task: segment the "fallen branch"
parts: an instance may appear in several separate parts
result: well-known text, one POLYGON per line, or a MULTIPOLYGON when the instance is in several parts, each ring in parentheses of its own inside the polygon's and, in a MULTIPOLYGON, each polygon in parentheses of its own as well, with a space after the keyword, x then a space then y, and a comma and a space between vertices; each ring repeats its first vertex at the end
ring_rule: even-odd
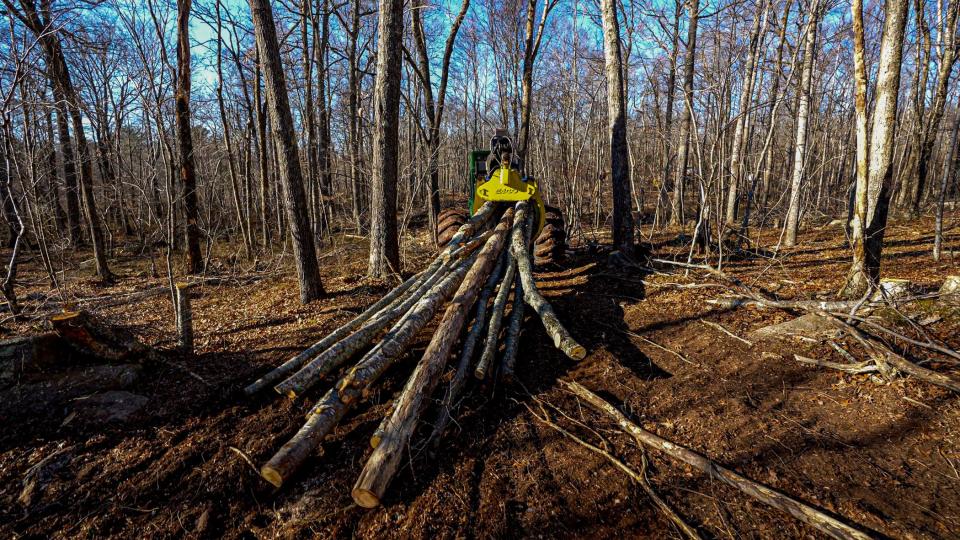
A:
POLYGON ((711 478, 722 482, 768 505, 788 513, 803 522, 836 539, 848 539, 869 540, 871 536, 818 509, 770 487, 750 479, 720 465, 698 453, 669 441, 636 425, 615 407, 581 385, 575 382, 562 383, 575 395, 581 398, 597 410, 615 420, 619 426, 640 444, 650 446, 686 463, 691 466, 705 473, 711 478))
POLYGON ((860 362, 853 364, 844 364, 842 363, 815 359, 796 354, 793 356, 799 362, 813 365, 835 369, 853 374, 860 374, 877 372, 879 370, 876 364, 870 361, 860 362))
POLYGON ((535 413, 532 408, 524 404, 532 416, 578 444, 602 456, 628 475, 633 480, 638 483, 647 495, 664 515, 689 539, 697 540, 701 538, 697 531, 683 520, 670 505, 655 492, 646 477, 647 463, 646 455, 642 453, 642 468, 639 473, 634 470, 609 452, 601 448, 587 442, 561 427, 552 421, 541 404, 540 408, 544 415, 543 417, 535 413))

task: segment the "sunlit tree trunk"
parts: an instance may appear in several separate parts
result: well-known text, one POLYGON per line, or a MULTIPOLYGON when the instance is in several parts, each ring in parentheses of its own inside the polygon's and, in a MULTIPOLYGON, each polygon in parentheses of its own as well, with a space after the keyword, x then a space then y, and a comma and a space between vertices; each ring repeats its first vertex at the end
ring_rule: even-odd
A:
MULTIPOLYGON (((885 18, 881 42, 873 122, 870 135, 869 162, 866 147, 858 139, 858 175, 856 191, 855 216, 852 231, 853 260, 842 295, 848 297, 862 296, 879 278, 883 241, 887 220, 893 169, 894 139, 904 37, 908 5, 900 0, 885 0, 885 18), (868 161, 869 167, 865 175, 861 170, 868 161)), ((855 60, 859 58, 857 65, 858 93, 862 93, 858 100, 865 110, 866 72, 863 50, 862 0, 853 0, 855 48, 855 60)), ((865 131, 861 126, 858 131, 865 131)))
POLYGON ((670 224, 679 225, 683 223, 683 194, 686 181, 686 172, 689 156, 690 142, 693 119, 692 113, 693 103, 693 86, 695 71, 696 43, 700 4, 699 0, 689 0, 689 14, 687 44, 684 66, 683 97, 683 112, 681 118, 676 168, 671 204, 670 224))
POLYGON ((197 274, 203 269, 203 263, 200 243, 199 214, 195 165, 194 160, 190 115, 191 69, 191 53, 189 39, 189 17, 192 0, 177 0, 177 67, 178 71, 175 110, 179 156, 179 170, 186 221, 185 236, 187 251, 186 270, 187 274, 197 274))
POLYGON ((298 146, 294 130, 272 10, 268 0, 249 0, 258 50, 261 54, 266 96, 272 125, 279 175, 283 189, 283 202, 290 231, 300 288, 300 299, 304 304, 324 295, 313 237, 309 221, 308 209, 300 166, 298 146))
POLYGON ((371 277, 381 277, 400 271, 399 249, 397 231, 397 203, 399 119, 403 30, 403 0, 380 0, 378 18, 378 43, 376 76, 373 97, 374 118, 373 125, 373 148, 370 247, 368 273, 371 277))
POLYGON ((633 222, 630 197, 630 176, 626 122, 626 106, 619 24, 617 17, 616 0, 602 0, 602 21, 604 40, 604 51, 607 94, 607 111, 610 173, 613 196, 613 234, 614 246, 626 256, 631 256, 633 249, 633 222))
POLYGON ((763 34, 766 30, 768 9, 768 0, 759 0, 754 18, 754 24, 750 37, 750 45, 747 51, 747 58, 739 102, 739 107, 736 119, 733 140, 731 144, 731 154, 730 177, 725 217, 727 225, 732 225, 736 222, 739 200, 739 187, 742 180, 741 172, 747 137, 749 130, 749 120, 752 115, 750 110, 753 92, 756 65, 763 34))
POLYGON ((806 162, 808 127, 812 85, 812 76, 813 66, 816 55, 817 28, 819 21, 819 2, 815 0, 811 10, 805 32, 803 69, 798 90, 800 94, 797 115, 795 145, 790 201, 788 207, 784 243, 787 247, 796 245, 797 235, 799 227, 801 194, 804 183, 804 173, 806 162))

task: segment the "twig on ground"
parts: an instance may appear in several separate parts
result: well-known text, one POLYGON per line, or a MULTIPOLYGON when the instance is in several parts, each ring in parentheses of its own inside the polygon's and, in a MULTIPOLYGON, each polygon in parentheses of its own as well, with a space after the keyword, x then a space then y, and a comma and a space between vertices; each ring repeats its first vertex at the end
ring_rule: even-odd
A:
POLYGON ((228 449, 232 451, 241 457, 253 470, 255 475, 259 476, 259 470, 248 455, 238 448, 229 445, 228 449))
POLYGON ((879 367, 871 361, 860 362, 855 364, 846 364, 835 362, 815 359, 797 354, 793 357, 798 361, 802 363, 835 369, 853 374, 859 374, 870 373, 879 371, 879 367))
POLYGON ((746 339, 740 337, 728 330, 720 324, 709 321, 700 318, 700 322, 706 325, 717 329, 724 333, 730 337, 744 343, 749 347, 753 347, 753 342, 746 339))

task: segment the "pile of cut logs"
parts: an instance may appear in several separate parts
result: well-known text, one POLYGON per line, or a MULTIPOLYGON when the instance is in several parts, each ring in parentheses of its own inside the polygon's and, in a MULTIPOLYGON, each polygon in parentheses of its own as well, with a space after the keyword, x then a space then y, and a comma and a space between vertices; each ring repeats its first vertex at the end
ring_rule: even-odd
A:
POLYGON ((513 378, 525 303, 532 307, 556 346, 572 359, 581 360, 586 353, 559 321, 553 309, 536 288, 529 246, 536 216, 526 201, 511 205, 488 202, 463 224, 430 266, 399 285, 361 314, 245 388, 248 396, 269 387, 290 398, 298 398, 356 357, 360 356, 313 406, 304 425, 261 469, 261 476, 276 486, 282 485, 344 417, 350 409, 373 390, 379 378, 413 346, 419 334, 438 314, 442 314, 427 348, 371 440, 372 451, 351 493, 356 503, 364 507, 378 506, 441 379, 449 381, 440 399, 441 409, 430 438, 438 440, 451 418, 451 412, 464 387, 470 371, 479 379, 498 377, 508 382, 513 378), (513 292, 512 307, 506 320, 504 314, 513 292), (451 375, 445 378, 452 355, 451 375), (503 352, 497 357, 503 335, 503 352))

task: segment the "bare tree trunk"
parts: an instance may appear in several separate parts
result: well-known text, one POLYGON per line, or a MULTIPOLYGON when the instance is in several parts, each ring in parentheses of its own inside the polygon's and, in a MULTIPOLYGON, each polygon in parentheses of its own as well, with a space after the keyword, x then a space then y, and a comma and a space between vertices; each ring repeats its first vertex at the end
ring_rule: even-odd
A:
POLYGON ((435 101, 433 92, 428 49, 420 11, 426 6, 421 3, 411 11, 414 39, 419 61, 417 72, 423 88, 425 109, 429 122, 429 130, 427 136, 427 163, 430 185, 428 201, 428 214, 431 233, 436 235, 438 214, 440 210, 439 169, 440 129, 444 111, 447 83, 449 75, 449 67, 457 34, 469 8, 470 0, 462 0, 461 9, 451 26, 445 45, 441 66, 439 89, 435 101))
POLYGON ((186 218, 185 237, 187 249, 186 274, 198 274, 204 265, 200 245, 200 233, 198 221, 198 202, 190 116, 191 66, 191 53, 189 39, 189 17, 192 0, 177 0, 177 45, 176 49, 178 70, 175 109, 180 166, 180 178, 182 183, 185 214, 186 218))
POLYGON ((354 0, 351 7, 351 28, 349 32, 350 40, 350 48, 347 53, 350 73, 348 79, 348 109, 349 119, 348 143, 350 155, 350 185, 352 193, 352 208, 353 218, 358 231, 362 230, 363 195, 360 177, 360 164, 362 147, 361 140, 362 119, 360 105, 360 80, 361 76, 359 64, 358 43, 360 31, 360 20, 361 0, 354 0))
MULTIPOLYGON (((78 183, 75 156, 72 146, 67 111, 68 105, 58 85, 53 84, 53 90, 54 98, 57 103, 57 126, 61 152, 64 177, 68 237, 73 245, 78 245, 81 241, 81 221, 78 183)), ((51 72, 50 77, 54 77, 51 72)))
POLYGON ((669 195, 673 190, 671 173, 672 173, 674 155, 672 146, 673 138, 673 116, 677 69, 677 57, 679 53, 680 39, 679 23, 682 12, 682 2, 675 0, 675 10, 672 28, 672 48, 670 53, 663 129, 664 133, 664 154, 662 166, 662 173, 655 212, 655 226, 660 226, 661 208, 666 205, 669 195))
POLYGON ((222 48, 223 40, 221 9, 221 0, 216 0, 215 6, 217 38, 217 57, 216 61, 217 69, 217 101, 224 134, 224 143, 226 147, 231 189, 238 223, 244 245, 245 253, 248 259, 252 256, 253 246, 252 236, 244 219, 240 190, 234 158, 234 150, 232 142, 231 131, 226 111, 224 99, 223 84, 222 48))
POLYGON ((803 69, 799 85, 800 98, 797 113, 795 149, 790 200, 787 215, 784 243, 788 247, 796 245, 797 234, 799 225, 800 206, 806 160, 808 123, 812 86, 812 74, 814 61, 816 54, 817 28, 819 21, 819 0, 814 0, 805 31, 804 46, 805 47, 803 69))
POLYGON ((689 15, 687 45, 684 68, 683 95, 684 102, 681 120, 675 177, 671 202, 671 208, 670 225, 679 225, 683 224, 683 192, 686 179, 686 170, 689 157, 689 148, 692 126, 693 90, 697 29, 699 17, 700 0, 689 0, 689 15))
POLYGON ((726 208, 726 224, 731 225, 735 224, 739 202, 739 186, 742 180, 741 172, 744 152, 749 131, 750 110, 752 98, 755 74, 755 67, 762 40, 762 35, 766 29, 769 4, 767 0, 759 0, 754 18, 754 25, 751 33, 750 44, 747 53, 748 57, 740 96, 738 114, 736 119, 731 151, 730 180, 726 208))
POLYGON ((68 233, 68 220, 60 201, 60 188, 56 181, 57 175, 57 165, 56 148, 52 117, 52 109, 47 109, 45 116, 45 124, 47 137, 49 144, 47 155, 47 176, 44 185, 44 192, 48 205, 53 209, 57 231, 63 234, 68 233))
POLYGON ((945 161, 938 195, 936 212, 933 257, 934 262, 940 262, 943 240, 943 218, 945 198, 950 179, 954 176, 955 172, 957 151, 958 133, 960 130, 960 112, 956 112, 949 147, 949 154, 945 161))
MULTIPOLYGON (((907 3, 897 0, 885 0, 886 17, 882 35, 872 130, 869 152, 869 169, 865 175, 861 172, 862 162, 866 161, 865 148, 862 156, 858 145, 858 178, 856 190, 856 214, 863 215, 855 217, 852 229, 853 262, 842 295, 852 298, 862 296, 879 278, 883 238, 887 220, 893 169, 892 163, 904 35, 908 8, 907 3)), ((854 56, 863 62, 862 0, 854 0, 855 44, 859 42, 859 53, 854 56)), ((862 65, 858 70, 866 81, 866 69, 862 65)))
POLYGON ((558 0, 547 0, 541 12, 541 16, 535 31, 535 23, 537 11, 537 0, 527 0, 526 20, 525 24, 524 45, 521 79, 521 119, 517 153, 521 161, 525 163, 530 129, 529 125, 532 105, 533 77, 534 64, 538 55, 545 25, 550 12, 556 5, 558 0))
POLYGON ((917 175, 915 181, 910 184, 910 189, 906 194, 909 214, 916 219, 920 213, 920 208, 932 162, 933 150, 939 131, 939 127, 943 116, 947 99, 948 85, 955 64, 957 60, 956 41, 957 22, 960 11, 960 2, 953 0, 949 2, 947 16, 940 33, 943 39, 942 52, 938 69, 938 76, 932 104, 923 127, 917 165, 917 175))
POLYGON ((373 130, 373 157, 370 244, 368 274, 373 277, 382 277, 400 271, 399 249, 397 231, 397 201, 399 118, 403 29, 403 0, 379 0, 377 66, 373 100, 374 115, 373 130))
POLYGON ((267 139, 267 115, 263 101, 261 81, 262 68, 260 51, 256 50, 255 71, 253 95, 257 125, 257 142, 259 189, 260 194, 259 203, 259 209, 261 230, 261 239, 263 248, 268 248, 271 242, 271 217, 269 211, 269 186, 268 167, 269 153, 267 139))
POLYGON ((268 0, 249 0, 257 44, 263 63, 266 96, 270 113, 281 183, 283 187, 284 204, 289 225, 300 288, 300 299, 304 304, 324 295, 315 248, 310 226, 295 133, 287 94, 273 14, 268 0))
POLYGON ((630 197, 630 176, 627 140, 625 86, 616 0, 602 0, 602 20, 604 39, 605 75, 606 73, 608 135, 610 147, 610 170, 613 195, 613 237, 614 245, 624 256, 631 257, 633 250, 633 222, 630 197))

